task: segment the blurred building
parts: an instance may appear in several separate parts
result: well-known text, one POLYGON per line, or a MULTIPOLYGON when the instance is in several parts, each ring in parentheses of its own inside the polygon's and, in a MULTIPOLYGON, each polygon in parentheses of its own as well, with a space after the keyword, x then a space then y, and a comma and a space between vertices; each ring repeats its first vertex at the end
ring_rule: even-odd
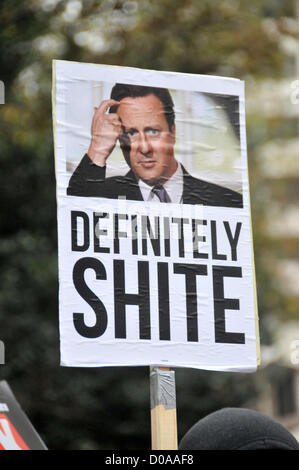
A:
POLYGON ((251 407, 277 420, 290 430, 299 442, 299 326, 297 321, 284 324, 282 323, 277 323, 272 327, 276 329, 273 335, 273 344, 270 346, 262 346, 262 365, 256 374, 259 387, 260 393, 256 402, 250 404, 251 407))
POLYGON ((274 19, 267 18, 265 25, 271 35, 279 35, 281 47, 285 53, 285 78, 280 80, 268 80, 258 84, 254 83, 250 84, 247 91, 247 115, 256 116, 256 125, 259 121, 258 115, 264 119, 265 127, 260 130, 263 134, 263 144, 258 147, 257 158, 261 178, 259 184, 263 186, 260 195, 266 208, 261 222, 269 244, 269 251, 265 251, 262 262, 268 264, 272 279, 272 292, 273 318, 269 317, 268 327, 273 341, 271 345, 262 347, 262 364, 257 376, 261 391, 259 398, 253 407, 275 418, 288 428, 299 441, 299 319, 298 315, 299 299, 299 182, 299 1, 293 17, 274 19), (283 301, 275 301, 275 289, 281 294, 283 301), (277 313, 281 320, 277 321, 277 313))

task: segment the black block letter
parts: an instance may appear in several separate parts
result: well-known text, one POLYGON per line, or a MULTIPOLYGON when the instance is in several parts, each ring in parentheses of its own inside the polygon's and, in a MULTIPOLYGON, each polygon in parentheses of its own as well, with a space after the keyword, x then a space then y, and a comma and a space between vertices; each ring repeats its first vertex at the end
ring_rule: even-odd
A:
POLYGON ((86 326, 83 313, 73 313, 73 320, 75 328, 80 335, 89 338, 96 338, 102 335, 105 331, 107 327, 107 323, 108 319, 106 310, 103 304, 89 288, 85 283, 84 274, 86 269, 93 269, 96 274, 96 279, 106 279, 106 271, 104 265, 97 259, 89 257, 84 257, 86 258, 79 259, 76 263, 73 270, 73 282, 76 289, 80 295, 90 306, 94 310, 96 318, 95 324, 92 326, 86 326))

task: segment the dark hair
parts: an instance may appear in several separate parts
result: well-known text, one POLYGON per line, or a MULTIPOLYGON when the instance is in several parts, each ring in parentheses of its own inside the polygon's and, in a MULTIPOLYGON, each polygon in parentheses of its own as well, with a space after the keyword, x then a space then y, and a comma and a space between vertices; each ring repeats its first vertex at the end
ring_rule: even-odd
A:
MULTIPOLYGON (((165 117, 169 127, 170 132, 174 124, 175 116, 174 108, 174 104, 172 98, 168 89, 164 88, 126 84, 116 83, 113 87, 111 91, 111 99, 119 101, 127 97, 144 97, 148 95, 153 94, 160 100, 163 106, 164 110, 165 117)), ((116 112, 116 106, 112 106, 109 112, 116 112)))

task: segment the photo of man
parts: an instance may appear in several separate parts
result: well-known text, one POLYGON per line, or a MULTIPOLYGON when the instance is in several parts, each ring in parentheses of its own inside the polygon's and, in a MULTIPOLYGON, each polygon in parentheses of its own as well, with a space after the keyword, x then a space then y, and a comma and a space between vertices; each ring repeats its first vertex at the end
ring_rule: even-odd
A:
POLYGON ((169 89, 163 88, 116 83, 111 90, 110 99, 103 100, 95 110, 92 122, 90 146, 88 150, 71 176, 67 190, 67 195, 84 197, 125 198, 130 200, 185 204, 197 204, 213 206, 243 208, 242 194, 226 187, 192 176, 176 158, 175 153, 176 131, 174 105, 169 89), (130 169, 127 174, 118 176, 106 177, 107 162, 118 141, 124 157, 130 169))

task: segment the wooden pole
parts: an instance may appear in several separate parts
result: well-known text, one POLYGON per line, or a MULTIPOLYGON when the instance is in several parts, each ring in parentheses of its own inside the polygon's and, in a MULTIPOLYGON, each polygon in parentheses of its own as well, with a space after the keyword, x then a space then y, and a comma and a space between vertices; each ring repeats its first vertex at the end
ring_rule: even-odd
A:
POLYGON ((150 367, 150 388, 151 410, 151 428, 152 450, 177 450, 178 446, 177 433, 176 396, 175 385, 175 372, 168 368, 160 367, 150 367))

